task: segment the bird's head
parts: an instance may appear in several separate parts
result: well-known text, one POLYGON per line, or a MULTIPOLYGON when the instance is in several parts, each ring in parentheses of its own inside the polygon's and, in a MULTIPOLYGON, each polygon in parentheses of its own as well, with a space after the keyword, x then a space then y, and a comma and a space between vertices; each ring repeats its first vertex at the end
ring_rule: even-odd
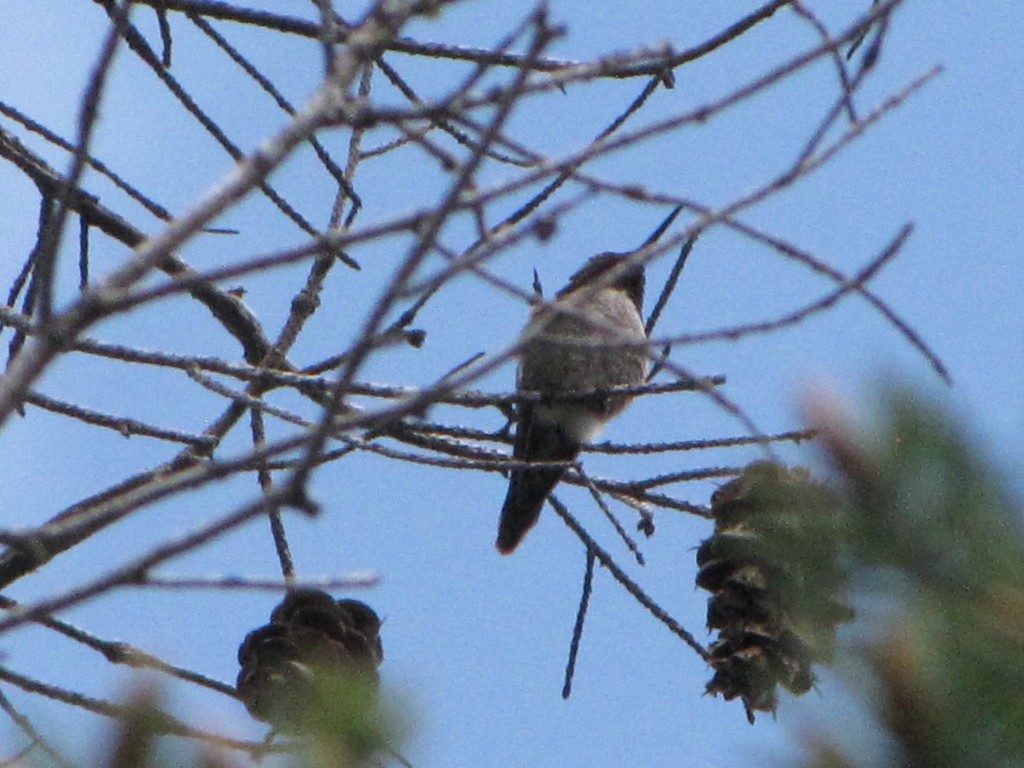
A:
MULTIPOLYGON (((628 260, 634 253, 616 253, 606 252, 592 257, 575 273, 571 276, 568 285, 558 293, 559 297, 564 296, 602 280, 610 272, 628 260)), ((645 272, 642 264, 634 264, 620 272, 607 283, 607 287, 624 291, 634 303, 638 312, 642 312, 645 282, 645 272)))

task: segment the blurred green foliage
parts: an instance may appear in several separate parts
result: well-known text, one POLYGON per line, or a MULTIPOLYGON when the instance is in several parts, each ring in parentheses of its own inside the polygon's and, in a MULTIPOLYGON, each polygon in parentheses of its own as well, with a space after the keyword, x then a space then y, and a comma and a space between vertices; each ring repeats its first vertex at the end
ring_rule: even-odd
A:
POLYGON ((126 715, 117 725, 97 764, 110 768, 231 768, 242 765, 289 765, 295 768, 356 768, 388 764, 382 756, 394 756, 395 719, 383 711, 376 695, 376 684, 332 670, 320 670, 312 687, 300 736, 275 736, 273 743, 268 740, 265 750, 255 749, 252 760, 200 742, 167 741, 166 736, 174 731, 160 707, 157 692, 147 687, 141 688, 130 696, 126 704, 126 715))
MULTIPOLYGON (((965 427, 905 391, 887 395, 880 426, 873 436, 858 435, 827 412, 819 416, 824 442, 845 486, 849 505, 850 576, 866 598, 887 603, 887 625, 850 644, 848 651, 873 672, 873 681, 848 673, 848 685, 884 726, 886 733, 864 733, 858 737, 896 745, 889 764, 914 768, 1006 768, 1024 766, 1024 538, 1020 506, 965 435, 965 427)), ((845 759, 828 738, 817 739, 813 767, 862 765, 845 759)))

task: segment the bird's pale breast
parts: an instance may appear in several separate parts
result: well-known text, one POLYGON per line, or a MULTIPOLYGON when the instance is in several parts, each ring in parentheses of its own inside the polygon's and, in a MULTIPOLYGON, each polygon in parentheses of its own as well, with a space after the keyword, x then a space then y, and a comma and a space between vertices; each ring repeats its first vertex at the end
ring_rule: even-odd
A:
MULTIPOLYGON (((519 370, 519 387, 550 397, 584 393, 616 386, 642 383, 646 372, 648 356, 643 343, 646 339, 639 313, 631 300, 622 290, 609 289, 598 292, 586 302, 575 306, 574 313, 535 317, 527 331, 546 316, 551 318, 543 334, 529 341, 524 348, 519 370)), ((625 408, 628 397, 604 398, 601 409, 605 419, 625 408)), ((564 300, 572 300, 570 293, 564 300)))

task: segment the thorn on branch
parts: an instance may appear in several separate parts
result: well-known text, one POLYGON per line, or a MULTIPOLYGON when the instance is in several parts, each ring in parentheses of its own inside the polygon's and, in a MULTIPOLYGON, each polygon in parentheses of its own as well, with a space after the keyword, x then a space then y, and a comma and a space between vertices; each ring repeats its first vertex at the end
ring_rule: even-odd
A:
POLYGON ((880 34, 872 42, 865 52, 861 64, 861 73, 867 72, 875 66, 880 55, 882 38, 880 34))
MULTIPOLYGON (((851 43, 847 51, 846 57, 849 61, 862 44, 870 31, 872 24, 869 20, 863 26, 859 34, 851 43)), ((872 4, 872 8, 874 8, 879 4, 880 0, 873 0, 872 4)))
POLYGON ((409 345, 417 349, 421 348, 425 341, 427 333, 424 329, 409 329, 403 331, 403 335, 409 345))
POLYGON ((148 579, 148 569, 144 567, 131 571, 125 572, 121 581, 123 584, 128 585, 141 586, 145 585, 148 579))
POLYGON ((287 492, 281 499, 281 505, 293 508, 311 518, 316 517, 321 513, 321 506, 311 498, 304 487, 295 483, 291 483, 287 492))
POLYGON ((651 538, 655 532, 655 526, 653 514, 647 509, 638 509, 640 517, 637 524, 637 530, 642 533, 647 538, 651 538))
MULTIPOLYGON (((540 242, 546 242, 552 238, 557 230, 557 222, 553 217, 541 215, 537 218, 533 225, 533 233, 540 242)), ((536 270, 535 273, 534 271, 536 285, 536 270)))
MULTIPOLYGON (((864 42, 873 27, 877 28, 875 35, 865 50, 862 58, 857 76, 859 79, 876 65, 880 56, 882 44, 888 29, 889 11, 875 19, 868 21, 864 26, 860 34, 852 43, 847 53, 848 61, 864 42)), ((872 9, 879 5, 880 0, 873 0, 872 9)))

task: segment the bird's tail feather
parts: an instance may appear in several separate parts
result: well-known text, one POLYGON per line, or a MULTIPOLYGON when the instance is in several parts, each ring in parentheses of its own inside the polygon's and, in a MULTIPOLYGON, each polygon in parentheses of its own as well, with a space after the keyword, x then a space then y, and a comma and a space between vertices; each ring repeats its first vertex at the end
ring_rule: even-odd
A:
POLYGON ((508 492, 501 513, 496 548, 503 554, 511 554, 532 527, 536 524, 545 501, 566 470, 562 467, 540 469, 512 470, 508 492))

